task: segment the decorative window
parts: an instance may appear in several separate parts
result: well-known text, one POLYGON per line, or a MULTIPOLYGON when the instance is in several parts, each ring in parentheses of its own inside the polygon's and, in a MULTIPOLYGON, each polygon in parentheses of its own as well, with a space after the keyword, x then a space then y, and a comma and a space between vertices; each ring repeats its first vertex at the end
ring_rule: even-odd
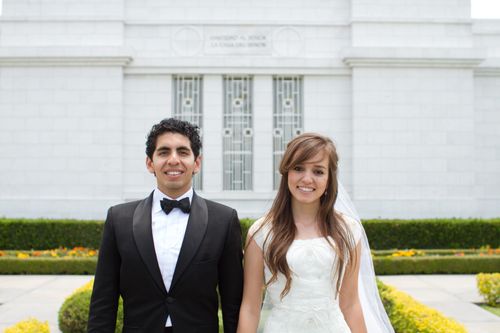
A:
MULTIPOLYGON (((182 120, 186 121, 198 126, 200 129, 200 136, 202 136, 203 121, 202 104, 202 85, 203 81, 201 76, 174 76, 173 81, 173 117, 182 120)), ((202 172, 200 172, 193 177, 193 188, 197 190, 202 190, 202 172)))
POLYGON ((252 78, 248 76, 241 77, 224 77, 223 84, 224 101, 223 126, 223 189, 232 191, 243 190, 252 190, 252 172, 253 166, 252 162, 253 148, 252 100, 252 78))
POLYGON ((274 189, 278 189, 281 177, 279 170, 279 166, 288 142, 296 136, 302 133, 303 129, 303 82, 302 77, 274 77, 273 82, 273 159, 274 181, 274 189))

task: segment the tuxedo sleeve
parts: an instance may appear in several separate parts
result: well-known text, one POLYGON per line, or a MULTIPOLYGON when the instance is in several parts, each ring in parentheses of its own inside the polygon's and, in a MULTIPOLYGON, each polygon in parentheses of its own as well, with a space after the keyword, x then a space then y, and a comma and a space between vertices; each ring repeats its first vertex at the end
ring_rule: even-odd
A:
POLYGON ((113 215, 112 208, 110 208, 104 225, 104 230, 99 250, 99 254, 97 266, 93 288, 90 305, 88 325, 88 333, 112 333, 115 331, 119 292, 119 272, 121 259, 117 247, 113 222, 113 215))
POLYGON ((243 282, 242 254, 241 227, 236 211, 233 210, 229 228, 223 252, 219 264, 219 291, 221 299, 221 304, 223 317, 224 333, 235 333, 237 328, 238 319, 240 306, 242 298, 243 282))

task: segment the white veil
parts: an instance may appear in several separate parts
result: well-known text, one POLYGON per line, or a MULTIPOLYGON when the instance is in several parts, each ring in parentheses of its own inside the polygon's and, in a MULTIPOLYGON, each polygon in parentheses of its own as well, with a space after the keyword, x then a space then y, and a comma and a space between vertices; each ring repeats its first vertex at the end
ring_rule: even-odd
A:
POLYGON ((358 222, 362 231, 362 235, 361 239, 362 249, 358 282, 358 292, 368 333, 395 333, 391 325, 388 317, 381 301, 376 283, 374 269, 368 240, 359 216, 356 211, 355 207, 343 185, 339 181, 338 186, 338 195, 335 204, 334 209, 352 218, 358 222))

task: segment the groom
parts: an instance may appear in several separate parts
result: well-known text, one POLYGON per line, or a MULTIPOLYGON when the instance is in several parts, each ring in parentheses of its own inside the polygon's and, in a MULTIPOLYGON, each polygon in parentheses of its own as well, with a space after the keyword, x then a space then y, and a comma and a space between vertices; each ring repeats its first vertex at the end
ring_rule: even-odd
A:
POLYGON ((192 190, 192 176, 200 171, 201 163, 200 151, 201 143, 197 127, 186 122, 170 118, 163 120, 152 127, 146 142, 146 167, 156 178, 157 188, 145 199, 111 207, 108 212, 101 244, 91 301, 87 332, 114 333, 119 295, 123 297, 124 319, 123 332, 162 333, 218 333, 218 292, 221 302, 225 333, 236 332, 243 283, 241 237, 239 221, 235 210, 200 197, 192 190))

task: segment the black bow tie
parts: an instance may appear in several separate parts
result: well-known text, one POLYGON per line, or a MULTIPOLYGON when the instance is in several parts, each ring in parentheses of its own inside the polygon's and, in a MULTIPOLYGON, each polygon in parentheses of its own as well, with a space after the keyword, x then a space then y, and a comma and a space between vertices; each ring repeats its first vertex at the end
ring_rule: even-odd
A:
POLYGON ((185 198, 181 199, 180 201, 174 200, 170 200, 166 198, 162 199, 160 203, 162 210, 167 214, 169 214, 174 208, 178 208, 182 210, 185 214, 190 212, 190 202, 188 197, 185 198))

